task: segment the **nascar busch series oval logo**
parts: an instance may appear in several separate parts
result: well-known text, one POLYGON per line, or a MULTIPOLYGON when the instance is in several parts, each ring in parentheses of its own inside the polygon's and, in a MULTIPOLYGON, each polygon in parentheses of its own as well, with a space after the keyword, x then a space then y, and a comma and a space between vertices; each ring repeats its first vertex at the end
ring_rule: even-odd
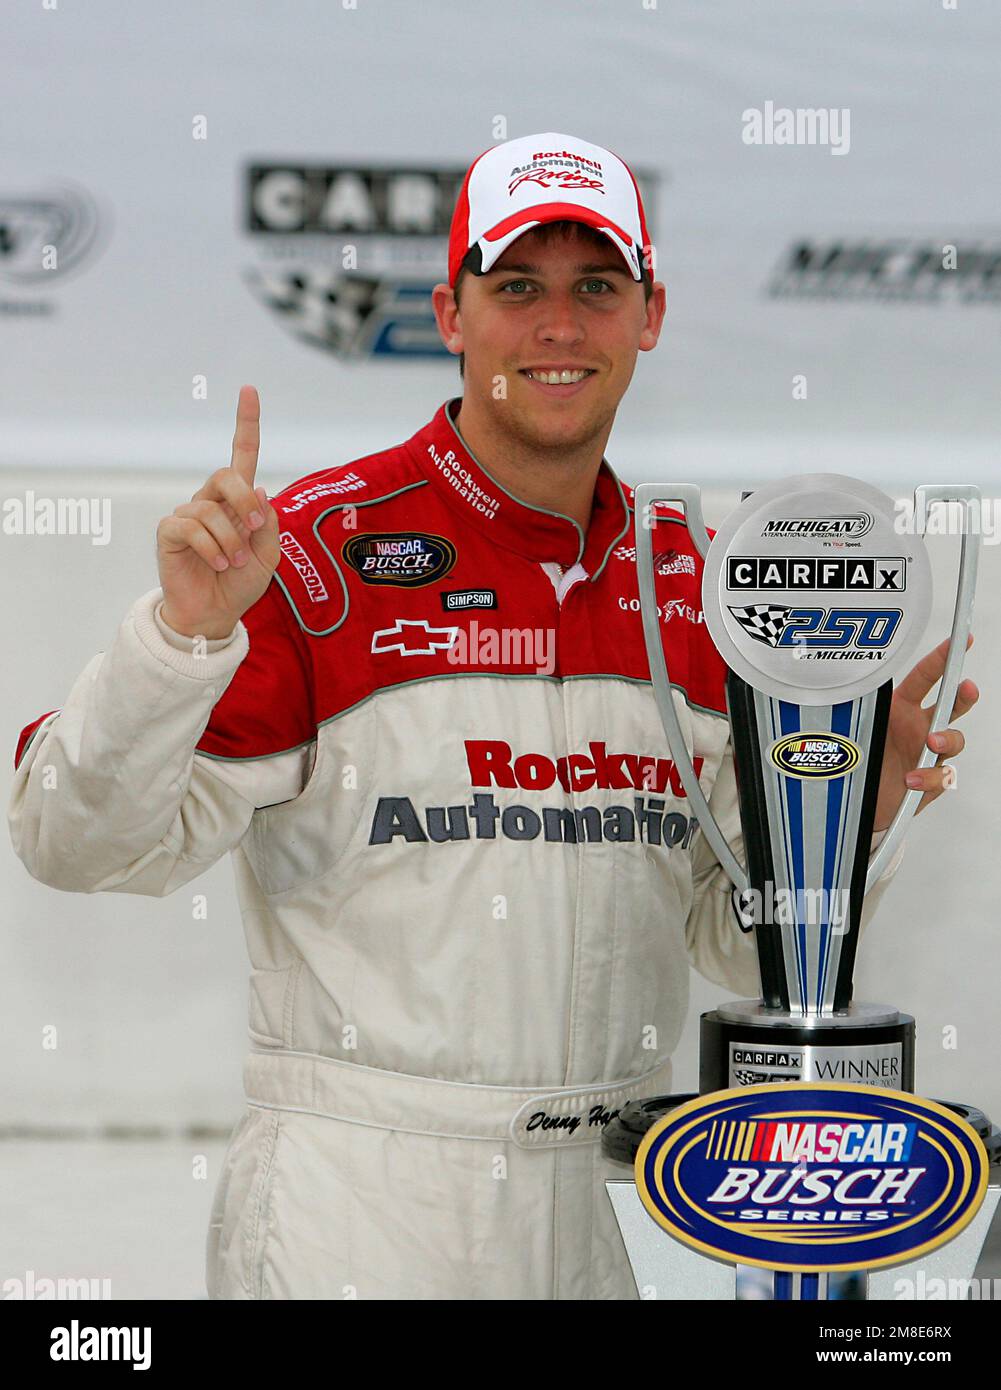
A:
POLYGON ((851 740, 835 732, 817 733, 800 733, 788 735, 774 743, 769 752, 769 760, 781 773, 803 779, 830 779, 843 776, 857 767, 862 758, 861 749, 851 740))
POLYGON ((448 574, 456 563, 457 553, 452 542, 443 537, 425 533, 401 532, 359 535, 351 538, 342 546, 342 557, 366 584, 386 584, 403 587, 418 587, 426 585, 448 574))
POLYGON ((635 1165, 637 1188, 650 1215, 673 1237, 717 1259, 786 1271, 871 1269, 904 1262, 944 1244, 960 1232, 977 1212, 986 1190, 989 1159, 974 1129, 944 1106, 903 1092, 843 1084, 779 1083, 715 1092, 679 1106, 649 1131, 639 1148, 635 1165))

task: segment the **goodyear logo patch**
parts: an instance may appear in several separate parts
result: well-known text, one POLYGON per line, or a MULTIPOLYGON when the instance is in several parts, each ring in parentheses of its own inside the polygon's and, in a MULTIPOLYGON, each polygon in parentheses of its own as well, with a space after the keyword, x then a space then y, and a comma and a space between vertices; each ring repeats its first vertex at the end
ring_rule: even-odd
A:
POLYGON ((457 556, 455 546, 446 538, 426 533, 401 532, 359 535, 351 538, 342 546, 342 558, 367 584, 403 587, 420 587, 431 583, 449 573, 455 564, 457 556))
POLYGON ((858 766, 862 758, 862 751, 854 742, 836 733, 799 733, 785 736, 773 744, 769 752, 769 760, 781 773, 806 780, 829 779, 844 776, 858 766))
POLYGON ((903 1092, 844 1084, 780 1083, 710 1093, 672 1111, 646 1134, 636 1158, 636 1181, 643 1203, 656 1222, 678 1240, 717 1259, 789 1271, 872 1269, 905 1262, 948 1242, 966 1226, 980 1207, 987 1185, 988 1157, 976 1131, 946 1107, 903 1092))

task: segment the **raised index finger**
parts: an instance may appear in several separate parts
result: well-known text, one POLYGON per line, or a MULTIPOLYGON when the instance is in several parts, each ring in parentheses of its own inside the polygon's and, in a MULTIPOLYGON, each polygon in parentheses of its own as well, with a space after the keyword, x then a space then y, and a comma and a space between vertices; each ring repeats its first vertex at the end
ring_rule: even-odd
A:
POLYGON ((230 465, 249 486, 253 487, 260 445, 260 403, 257 389, 246 384, 240 389, 230 465))

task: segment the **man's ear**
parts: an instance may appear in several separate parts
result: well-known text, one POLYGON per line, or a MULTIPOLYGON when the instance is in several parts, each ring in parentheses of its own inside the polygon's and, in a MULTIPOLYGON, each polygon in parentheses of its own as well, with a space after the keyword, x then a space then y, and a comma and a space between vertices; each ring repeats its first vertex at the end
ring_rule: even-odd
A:
POLYGON ((455 355, 461 354, 463 350, 463 338, 461 328, 461 314, 452 288, 444 283, 438 283, 432 291, 432 305, 438 330, 443 343, 449 352, 455 355))
POLYGON ((645 306, 646 317, 639 341, 639 349, 643 351, 651 350, 657 344, 666 313, 666 287, 663 282, 658 281, 653 283, 651 295, 645 306))

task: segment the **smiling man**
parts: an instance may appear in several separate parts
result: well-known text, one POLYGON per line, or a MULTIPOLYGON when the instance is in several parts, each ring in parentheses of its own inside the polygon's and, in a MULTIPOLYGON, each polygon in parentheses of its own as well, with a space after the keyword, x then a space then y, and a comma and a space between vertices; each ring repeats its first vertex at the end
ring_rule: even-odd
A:
POLYGON ((456 418, 466 444, 478 458, 499 463, 499 476, 521 500, 564 513, 586 528, 591 511, 595 478, 620 400, 631 380, 638 353, 655 347, 665 315, 665 286, 653 281, 653 254, 639 192, 628 168, 615 155, 579 140, 543 135, 496 146, 473 163, 458 200, 449 247, 450 284, 436 287, 433 299, 440 332, 449 350, 459 353, 466 391, 456 418))
MULTIPOLYGON (((260 407, 252 387, 241 391, 232 461, 158 526, 159 586, 137 601, 108 648, 82 674, 62 707, 27 726, 19 743, 10 818, 13 843, 32 875, 60 889, 167 895, 232 852, 252 968, 246 1102, 217 1184, 208 1245, 208 1290, 217 1298, 613 1299, 637 1296, 604 1187, 600 1132, 629 1098, 671 1091, 671 1061, 688 1009, 689 964, 743 996, 759 991, 754 947, 732 919, 728 881, 701 836, 668 750, 650 687, 639 614, 632 500, 603 455, 639 352, 655 347, 666 309, 635 181, 616 155, 573 137, 546 133, 492 148, 471 166, 454 214, 447 282, 433 291, 442 340, 463 359, 464 391, 403 445, 302 478, 270 500, 256 482, 260 407)), ((678 518, 658 526, 654 553, 659 601, 682 729, 716 818, 741 853, 722 664, 701 621, 701 559, 678 518)), ((895 699, 876 826, 887 826, 929 731, 922 700, 942 671, 941 648, 904 681, 895 699)), ((919 773, 929 801, 942 791, 942 769, 919 773)), ((949 729, 941 753, 958 753, 963 735, 949 729)), ((866 900, 867 919, 896 864, 866 900)), ((964 681, 957 714, 977 698, 964 681)))

